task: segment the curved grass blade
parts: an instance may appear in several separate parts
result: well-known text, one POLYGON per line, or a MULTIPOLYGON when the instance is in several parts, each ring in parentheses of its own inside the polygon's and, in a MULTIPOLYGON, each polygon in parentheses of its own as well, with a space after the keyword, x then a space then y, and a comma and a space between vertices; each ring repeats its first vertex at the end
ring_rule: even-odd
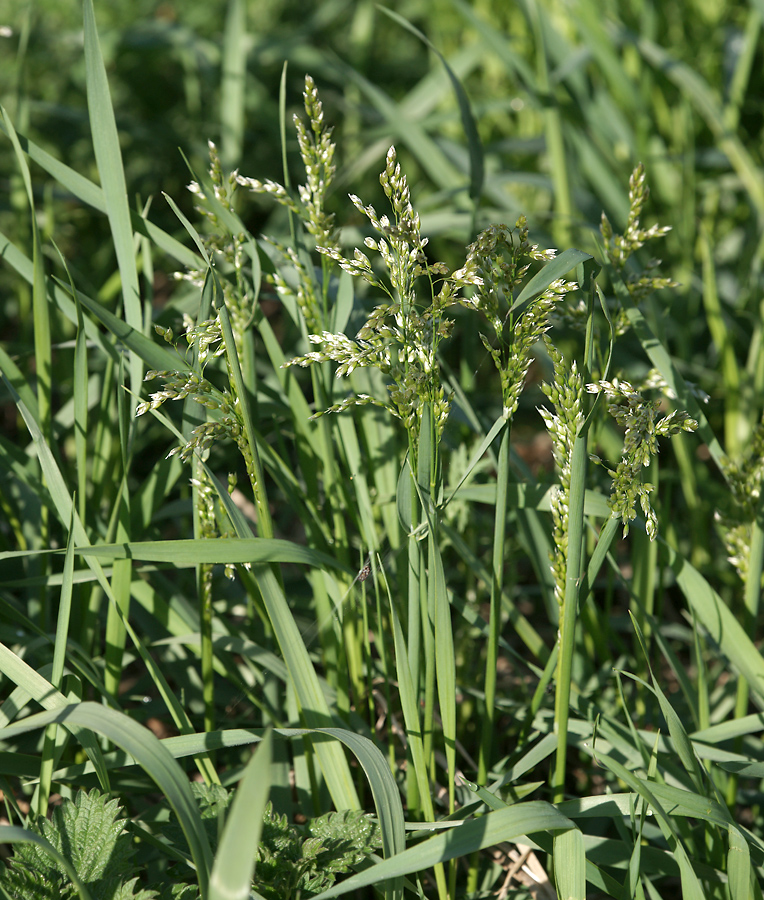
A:
MULTIPOLYGON (((39 427, 6 379, 5 381, 32 437, 56 512, 63 523, 73 519, 74 536, 81 547, 90 543, 84 527, 77 515, 63 477, 50 450, 41 433, 39 427)), ((193 732, 189 718, 156 662, 151 656, 128 619, 123 618, 123 623, 135 647, 148 670, 179 730, 186 732, 193 732)), ((116 601, 110 584, 97 560, 90 558, 87 562, 110 602, 116 607, 116 601)), ((211 783, 219 780, 215 771, 208 760, 199 760, 198 764, 203 775, 211 783)))
POLYGON ((92 702, 85 702, 39 713, 0 729, 0 740, 5 741, 53 723, 77 726, 105 736, 132 756, 161 789, 176 815, 186 837, 195 864, 202 898, 206 898, 212 856, 206 833, 186 775, 160 741, 147 729, 124 714, 92 702))
POLYGON ((547 264, 529 280, 512 304, 510 311, 512 315, 519 316, 526 307, 530 303, 539 296, 556 280, 560 278, 586 260, 592 258, 591 254, 577 249, 568 249, 547 264))
MULTIPOLYGON (((19 711, 30 697, 46 709, 55 711, 69 706, 69 701, 56 687, 2 643, 0 643, 0 672, 23 691, 25 695, 22 699, 17 698, 14 691, 11 704, 7 701, 3 705, 0 721, 6 728, 10 716, 19 711)), ((76 723, 69 727, 87 753, 92 762, 102 788, 106 791, 110 790, 108 773, 100 747, 92 735, 80 728, 76 723)))
POLYGON ((423 870, 441 862, 460 857, 504 841, 512 841, 523 835, 538 832, 551 832, 575 827, 570 820, 545 801, 529 801, 500 810, 492 811, 479 818, 466 821, 446 833, 437 835, 424 842, 347 879, 318 896, 324 900, 370 885, 377 885, 388 879, 423 870))

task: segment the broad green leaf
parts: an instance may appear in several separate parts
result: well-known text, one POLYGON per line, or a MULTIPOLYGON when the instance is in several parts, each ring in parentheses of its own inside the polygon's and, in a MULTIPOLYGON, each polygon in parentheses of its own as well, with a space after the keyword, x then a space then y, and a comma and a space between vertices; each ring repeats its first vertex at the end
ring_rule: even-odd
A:
POLYGON ((586 900, 586 858, 583 835, 577 827, 554 835, 554 874, 558 897, 562 900, 586 900))

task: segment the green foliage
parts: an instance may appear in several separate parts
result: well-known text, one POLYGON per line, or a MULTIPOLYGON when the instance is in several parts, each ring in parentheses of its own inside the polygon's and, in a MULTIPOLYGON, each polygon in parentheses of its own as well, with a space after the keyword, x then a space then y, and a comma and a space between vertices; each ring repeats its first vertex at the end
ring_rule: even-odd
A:
MULTIPOLYGON (((302 826, 290 824, 285 816, 275 812, 270 801, 263 815, 263 828, 257 852, 254 887, 266 900, 274 900, 316 896, 333 884, 337 877, 368 858, 380 846, 379 829, 363 812, 347 810, 327 813, 309 820, 302 826)), ((220 827, 234 795, 220 786, 194 783, 192 787, 208 837, 213 848, 217 846, 220 827)), ((182 830, 172 821, 164 830, 164 836, 174 844, 183 845, 182 830)))
MULTIPOLYGON (((244 3, 85 5, 85 28, 73 5, 13 2, 10 37, 3 29, 0 237, 1 392, 0 477, 0 776, 9 820, 25 823, 24 803, 44 814, 50 796, 93 786, 122 799, 139 840, 133 848, 112 801, 81 794, 35 825, 99 896, 195 900, 246 895, 262 807, 270 790, 254 879, 260 897, 332 896, 376 887, 390 898, 512 896, 524 871, 509 843, 531 833, 527 866, 567 897, 758 899, 764 874, 761 630, 764 341, 761 289, 764 205, 760 4, 598 4, 419 2, 259 3, 254 24, 244 3), (251 823, 223 833, 234 782, 264 734, 275 737, 251 823), (190 789, 183 759, 205 779, 190 789), (139 397, 143 371, 160 384, 139 397), (143 725, 168 733, 160 745, 143 725)), ((77 896, 69 874, 18 825, 7 825, 0 838, 18 843, 2 885, 14 897, 77 896)))
POLYGON ((330 812, 311 820, 301 828, 288 824, 285 816, 276 814, 270 802, 264 815, 264 825, 255 869, 255 887, 266 900, 274 900, 316 896, 333 885, 338 875, 348 872, 350 868, 366 860, 379 846, 378 828, 360 811, 330 812))
MULTIPOLYGON (((94 900, 155 900, 157 893, 139 887, 134 871, 132 836, 127 829, 118 800, 108 800, 98 789, 89 792, 79 791, 73 801, 65 800, 54 809, 50 820, 39 819, 30 823, 30 830, 46 838, 73 866, 94 900)), ((34 842, 18 844, 9 866, 0 870, 0 883, 9 896, 17 900, 60 900, 78 897, 78 892, 67 874, 46 851, 34 842)))

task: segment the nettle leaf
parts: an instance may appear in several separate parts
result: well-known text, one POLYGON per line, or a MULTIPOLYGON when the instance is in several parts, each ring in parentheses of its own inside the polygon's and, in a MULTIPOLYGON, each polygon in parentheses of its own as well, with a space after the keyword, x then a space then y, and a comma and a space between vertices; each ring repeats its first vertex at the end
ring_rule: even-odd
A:
POLYGON ((16 846, 11 867, 5 868, 0 877, 0 883, 8 896, 14 900, 23 900, 32 896, 38 900, 67 900, 76 896, 76 892, 71 885, 68 891, 64 886, 63 877, 56 873, 44 873, 32 867, 31 863, 27 859, 22 860, 20 850, 30 845, 20 844, 16 846))
POLYGON ((264 822, 255 874, 255 888, 267 900, 289 900, 294 897, 307 898, 316 896, 333 885, 337 875, 348 872, 351 866, 363 860, 381 844, 378 828, 363 812, 348 810, 328 813, 312 820, 302 829, 289 825, 286 816, 275 814, 271 802, 264 812, 264 822))
MULTIPOLYGON (((157 900, 158 895, 154 890, 138 889, 138 878, 137 876, 128 882, 122 884, 117 887, 114 893, 110 895, 109 900, 157 900)), ((196 896, 198 897, 198 888, 196 896)))
POLYGON ((334 866, 335 861, 343 871, 361 862, 380 846, 379 828, 364 812, 355 810, 344 810, 339 812, 331 812, 310 821, 306 827, 309 834, 313 837, 319 838, 324 846, 325 853, 321 863, 334 866))
MULTIPOLYGON (((125 830, 125 821, 120 818, 121 809, 117 800, 108 800, 97 788, 88 792, 80 791, 74 801, 66 800, 54 810, 50 820, 42 819, 30 823, 29 828, 47 839, 73 866, 95 900, 154 900, 156 892, 137 889, 137 878, 124 882, 131 873, 132 838, 125 830)), ((24 900, 32 896, 41 900, 76 897, 77 892, 65 871, 42 848, 32 843, 16 844, 10 866, 0 874, 0 881, 10 897, 24 900)))
MULTIPOLYGON (((234 794, 218 784, 207 784, 195 782, 190 782, 191 791, 198 805, 202 821, 213 852, 217 846, 219 834, 219 821, 224 818, 234 794)), ((182 848, 187 849, 187 843, 181 827, 173 815, 165 827, 163 833, 163 838, 182 848)))
POLYGON ((126 870, 132 849, 131 837, 124 830, 124 820, 119 820, 120 808, 117 799, 108 800, 98 790, 89 792, 79 791, 74 802, 64 803, 53 811, 50 821, 42 820, 42 833, 58 850, 70 860, 82 880, 88 885, 114 877, 120 879, 126 870))
POLYGON ((165 885, 161 888, 158 896, 158 900, 200 900, 199 886, 185 883, 172 883, 174 884, 165 885))

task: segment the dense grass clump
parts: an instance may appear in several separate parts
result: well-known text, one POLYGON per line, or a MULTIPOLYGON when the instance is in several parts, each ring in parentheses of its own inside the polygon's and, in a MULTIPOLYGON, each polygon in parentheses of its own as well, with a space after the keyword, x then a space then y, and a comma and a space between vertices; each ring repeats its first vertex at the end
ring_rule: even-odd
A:
POLYGON ((758 626, 764 552, 761 489, 764 451, 762 306, 761 14, 755 6, 721 14, 695 2, 671 9, 578 3, 575 14, 546 2, 526 2, 511 15, 491 3, 376 6, 325 4, 313 11, 265 4, 256 31, 241 0, 224 7, 97 10, 86 0, 82 22, 60 9, 54 22, 21 5, 9 36, 17 54, 2 112, 0 243, 4 333, 0 353, 5 428, 0 436, 0 673, 0 783, 8 814, 0 838, 15 847, 0 877, 2 896, 160 899, 358 896, 700 898, 761 898, 764 667, 758 626))

